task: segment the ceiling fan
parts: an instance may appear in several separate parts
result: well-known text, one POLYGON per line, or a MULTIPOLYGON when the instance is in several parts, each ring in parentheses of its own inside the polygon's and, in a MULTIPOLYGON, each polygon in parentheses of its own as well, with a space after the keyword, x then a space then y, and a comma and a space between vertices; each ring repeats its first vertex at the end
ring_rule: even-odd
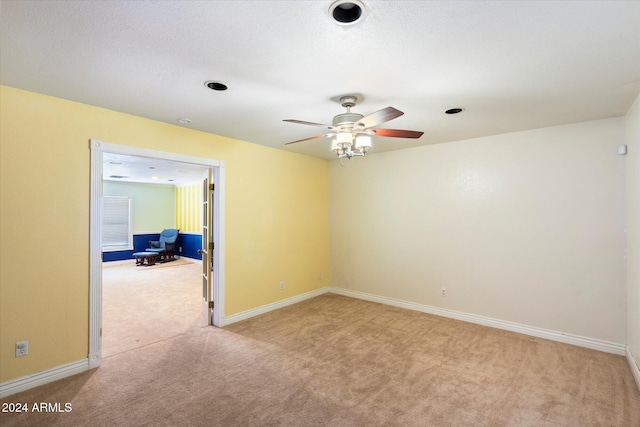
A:
POLYGON ((424 132, 408 130, 374 128, 379 125, 403 115, 404 113, 392 107, 387 107, 366 116, 351 112, 351 108, 357 103, 357 97, 352 95, 340 97, 341 106, 347 109, 346 113, 338 114, 333 118, 332 125, 289 119, 282 121, 299 124, 326 127, 330 132, 299 140, 290 142, 285 145, 321 138, 329 138, 334 137, 331 148, 340 158, 358 156, 364 156, 371 147, 371 135, 387 137, 408 138, 420 138, 424 132))

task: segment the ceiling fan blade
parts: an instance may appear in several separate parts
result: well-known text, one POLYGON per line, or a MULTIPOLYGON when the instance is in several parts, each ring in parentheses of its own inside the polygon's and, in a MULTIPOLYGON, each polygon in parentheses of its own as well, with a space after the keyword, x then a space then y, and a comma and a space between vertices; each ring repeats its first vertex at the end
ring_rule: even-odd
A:
POLYGON ((305 141, 310 140, 328 137, 334 134, 330 133, 326 133, 328 134, 323 134, 311 137, 298 140, 286 143, 285 145, 287 145, 305 141))
POLYGON ((363 126, 364 128, 368 128, 373 127, 396 118, 404 114, 405 113, 392 107, 388 107, 368 115, 364 117, 356 123, 356 126, 363 126))
POLYGON ((376 136, 390 137, 405 138, 412 138, 416 139, 421 137, 425 133, 420 131, 405 130, 389 129, 372 129, 376 136))
POLYGON ((292 119, 286 119, 282 121, 293 123, 306 125, 319 126, 330 128, 331 128, 331 126, 326 124, 322 124, 318 123, 303 121, 292 119))

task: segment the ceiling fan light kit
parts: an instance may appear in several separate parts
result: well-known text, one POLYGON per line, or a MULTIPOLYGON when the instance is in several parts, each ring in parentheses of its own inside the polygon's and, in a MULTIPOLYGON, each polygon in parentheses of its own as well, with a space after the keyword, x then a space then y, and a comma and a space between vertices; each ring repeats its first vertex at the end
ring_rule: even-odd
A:
POLYGON ((356 138, 355 142, 355 146, 356 150, 360 150, 364 152, 365 152, 372 147, 372 140, 370 136, 368 135, 358 135, 356 138))
POLYGON ((372 147, 370 135, 354 134, 350 132, 340 132, 332 142, 332 146, 331 149, 337 154, 338 158, 343 158, 345 157, 350 158, 354 156, 365 156, 366 152, 372 147))
POLYGON ((372 146, 372 136, 407 138, 420 138, 424 133, 420 131, 374 128, 377 126, 405 114, 393 107, 388 107, 366 116, 351 112, 357 101, 357 96, 349 95, 340 98, 341 105, 348 110, 334 117, 330 125, 291 119, 283 120, 292 123, 327 127, 331 132, 315 136, 287 143, 286 145, 321 138, 332 138, 331 150, 341 159, 346 158, 350 159, 355 156, 360 156, 364 157, 372 146))

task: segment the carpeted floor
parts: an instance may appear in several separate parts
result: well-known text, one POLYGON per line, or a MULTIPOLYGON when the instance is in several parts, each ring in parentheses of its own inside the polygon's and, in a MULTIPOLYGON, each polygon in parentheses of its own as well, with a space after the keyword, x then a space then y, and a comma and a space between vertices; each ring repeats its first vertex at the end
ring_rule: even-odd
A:
POLYGON ((102 354, 104 358, 177 336, 188 331, 204 326, 206 322, 201 314, 202 278, 201 261, 181 258, 177 260, 151 266, 136 266, 133 260, 105 263, 103 267, 103 319, 102 354))
POLYGON ((581 426, 640 426, 640 394, 624 357, 332 294, 328 294, 221 329, 210 327, 195 328, 177 336, 105 358, 101 368, 6 398, 1 402, 48 402, 71 403, 72 411, 64 413, 3 414, 2 425, 93 426, 205 426, 581 426))

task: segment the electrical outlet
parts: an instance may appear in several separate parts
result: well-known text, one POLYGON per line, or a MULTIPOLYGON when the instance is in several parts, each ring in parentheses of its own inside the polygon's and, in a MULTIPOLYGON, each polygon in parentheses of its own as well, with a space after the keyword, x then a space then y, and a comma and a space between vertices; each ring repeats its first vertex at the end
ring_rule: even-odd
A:
POLYGON ((322 273, 318 274, 318 281, 322 281, 322 274, 320 274, 322 273))
POLYGON ((284 282, 280 282, 279 288, 281 289, 279 290, 284 290, 285 286, 284 282))
POLYGON ((446 297, 447 295, 447 289, 446 287, 442 287, 441 290, 441 295, 442 297, 446 297))
POLYGON ((15 348, 15 357, 19 357, 24 356, 28 354, 28 340, 17 342, 16 341, 15 348))

